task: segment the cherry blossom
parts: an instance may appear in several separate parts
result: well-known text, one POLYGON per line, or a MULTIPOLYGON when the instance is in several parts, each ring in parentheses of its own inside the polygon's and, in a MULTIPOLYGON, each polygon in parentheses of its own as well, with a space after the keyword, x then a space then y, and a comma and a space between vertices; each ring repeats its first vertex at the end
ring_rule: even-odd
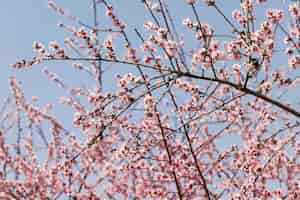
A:
POLYGON ((123 8, 106 0, 93 0, 89 14, 94 18, 91 22, 81 20, 54 1, 48 1, 48 5, 58 16, 67 18, 57 27, 68 34, 62 43, 58 39, 43 43, 37 41, 33 42, 33 57, 22 59, 11 65, 14 70, 21 69, 41 68, 48 81, 54 82, 61 92, 57 102, 42 102, 42 95, 34 94, 27 88, 23 89, 20 76, 12 76, 9 80, 11 94, 0 111, 0 198, 7 199, 198 199, 230 199, 234 200, 255 199, 259 200, 278 199, 296 200, 300 198, 299 165, 300 144, 299 139, 300 119, 298 92, 300 81, 299 68, 300 24, 298 3, 287 1, 280 3, 281 7, 273 8, 272 1, 262 0, 243 0, 232 4, 229 11, 223 7, 224 2, 211 0, 164 1, 160 0, 146 0, 126 3, 139 6, 139 12, 144 11, 146 21, 131 21, 119 11, 123 8), (61 74, 59 69, 51 68, 50 64, 60 63, 78 73, 78 82, 69 83, 69 74, 61 74), (215 17, 209 21, 199 9, 213 12, 215 17), (70 114, 70 118, 61 120, 58 108, 63 109, 64 114, 70 114), (220 30, 220 23, 224 24, 227 30, 220 30), (188 9, 187 13, 181 12, 181 8, 188 9))

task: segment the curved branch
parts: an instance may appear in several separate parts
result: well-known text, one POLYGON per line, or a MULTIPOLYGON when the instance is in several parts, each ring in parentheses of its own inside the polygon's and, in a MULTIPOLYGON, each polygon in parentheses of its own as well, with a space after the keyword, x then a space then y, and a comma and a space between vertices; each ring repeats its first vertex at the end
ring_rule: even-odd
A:
MULTIPOLYGON (((279 108, 293 115, 298 118, 300 118, 300 112, 290 107, 289 106, 267 96, 257 91, 251 89, 229 81, 216 78, 199 75, 190 73, 191 72, 184 72, 173 70, 169 68, 165 67, 161 67, 159 70, 164 71, 165 71, 176 74, 179 76, 183 77, 187 77, 196 79, 209 81, 216 82, 221 84, 230 86, 240 91, 250 95, 254 96, 267 102, 278 107, 279 108)), ((42 59, 46 61, 48 60, 79 61, 77 60, 86 61, 95 61, 100 60, 104 62, 115 63, 123 64, 127 64, 130 66, 136 67, 137 64, 142 67, 149 68, 149 69, 158 70, 158 68, 159 67, 151 65, 136 63, 132 62, 123 60, 115 60, 103 58, 49 58, 45 59, 42 59)))
POLYGON ((211 81, 220 83, 226 85, 230 86, 240 91, 251 95, 261 99, 278 107, 285 111, 290 113, 298 118, 300 118, 300 112, 299 112, 292 108, 287 105, 284 104, 279 101, 278 101, 251 89, 243 87, 242 86, 229 81, 203 76, 198 75, 189 73, 190 72, 184 72, 180 75, 183 76, 198 79, 211 81))

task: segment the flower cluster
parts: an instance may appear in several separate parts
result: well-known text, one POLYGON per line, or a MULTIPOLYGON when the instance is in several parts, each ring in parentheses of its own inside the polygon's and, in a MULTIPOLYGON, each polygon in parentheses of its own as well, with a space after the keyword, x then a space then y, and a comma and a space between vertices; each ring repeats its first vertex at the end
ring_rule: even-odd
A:
POLYGON ((247 17, 242 14, 241 11, 237 10, 234 10, 232 13, 233 20, 234 18, 238 23, 239 24, 242 26, 245 26, 247 22, 247 17))
POLYGON ((292 17, 297 18, 300 16, 299 8, 297 4, 298 3, 293 3, 289 5, 289 11, 292 17))
POLYGON ((108 51, 106 57, 113 60, 116 60, 116 56, 113 48, 113 42, 111 38, 107 38, 109 39, 104 40, 103 44, 104 48, 106 48, 108 51))
POLYGON ((269 20, 274 24, 278 23, 281 19, 282 21, 283 16, 283 12, 282 10, 274 9, 268 9, 266 15, 268 19, 269 20))
POLYGON ((130 61, 134 63, 138 63, 139 62, 139 58, 138 60, 136 53, 136 49, 131 47, 130 46, 127 50, 127 56, 126 54, 125 59, 130 61))
POLYGON ((113 25, 121 29, 122 31, 126 26, 126 24, 118 19, 116 15, 114 13, 113 7, 111 6, 107 6, 106 9, 106 15, 112 19, 112 21, 113 25))
POLYGON ((9 65, 13 68, 20 69, 28 69, 32 67, 32 66, 36 64, 40 64, 42 61, 43 60, 37 57, 33 57, 32 60, 28 60, 22 59, 21 61, 17 61, 16 63, 9 65))

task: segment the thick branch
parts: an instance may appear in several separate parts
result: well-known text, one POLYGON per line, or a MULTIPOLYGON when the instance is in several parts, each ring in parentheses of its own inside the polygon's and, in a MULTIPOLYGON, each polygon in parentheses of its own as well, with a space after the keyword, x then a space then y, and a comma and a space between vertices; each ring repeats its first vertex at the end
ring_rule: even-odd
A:
MULTIPOLYGON (((195 74, 188 72, 184 72, 173 70, 169 68, 165 67, 162 67, 158 70, 165 71, 179 75, 182 77, 187 77, 196 79, 209 81, 216 82, 221 84, 230 86, 240 91, 250 95, 254 96, 267 102, 278 107, 283 110, 293 115, 298 118, 300 118, 300 112, 292 108, 287 105, 280 102, 265 95, 264 95, 257 91, 255 91, 246 87, 246 88, 241 85, 225 80, 224 80, 217 78, 209 77, 195 74)), ((129 61, 119 60, 115 60, 103 58, 65 58, 67 59, 61 58, 51 58, 43 60, 69 60, 74 61, 78 60, 87 61, 93 61, 100 60, 104 62, 115 63, 127 64, 130 66, 136 67, 137 64, 142 67, 148 68, 150 69, 157 70, 159 69, 155 66, 145 64, 135 63, 129 61)))

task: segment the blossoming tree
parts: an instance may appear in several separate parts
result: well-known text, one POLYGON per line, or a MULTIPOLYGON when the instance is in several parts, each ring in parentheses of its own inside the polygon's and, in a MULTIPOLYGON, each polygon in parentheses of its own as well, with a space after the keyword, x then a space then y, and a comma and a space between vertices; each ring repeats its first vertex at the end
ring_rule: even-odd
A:
POLYGON ((231 14, 223 10, 224 1, 210 0, 194 0, 178 1, 156 0, 128 1, 128 4, 141 4, 148 18, 141 31, 118 14, 118 1, 113 8, 110 0, 92 0, 93 23, 84 22, 68 12, 52 1, 48 1, 49 7, 70 22, 58 24, 71 36, 61 44, 52 40, 47 47, 38 41, 33 43, 35 54, 31 59, 21 60, 11 66, 17 69, 28 69, 53 62, 61 62, 93 77, 94 84, 87 87, 67 87, 63 79, 50 69, 42 70, 48 78, 67 92, 59 101, 74 109, 74 117, 70 120, 77 131, 68 131, 69 127, 51 113, 51 103, 42 108, 37 106, 35 97, 30 100, 25 97, 22 87, 15 76, 10 78, 11 96, 1 109, 0 150, 0 196, 4 199, 230 199, 300 199, 300 142, 299 138, 300 124, 300 111, 297 92, 291 92, 299 89, 300 39, 300 14, 298 2, 282 2, 283 7, 273 9, 271 0, 257 0, 225 1, 234 7, 231 14), (205 22, 199 8, 204 8, 216 13, 213 22, 222 23, 227 27, 227 32, 218 32, 215 24, 205 22), (189 17, 181 16, 170 8, 175 3, 177 7, 189 9, 189 17), (284 62, 285 66, 278 66, 277 61, 284 62), (182 23, 178 25, 179 17, 182 23))

